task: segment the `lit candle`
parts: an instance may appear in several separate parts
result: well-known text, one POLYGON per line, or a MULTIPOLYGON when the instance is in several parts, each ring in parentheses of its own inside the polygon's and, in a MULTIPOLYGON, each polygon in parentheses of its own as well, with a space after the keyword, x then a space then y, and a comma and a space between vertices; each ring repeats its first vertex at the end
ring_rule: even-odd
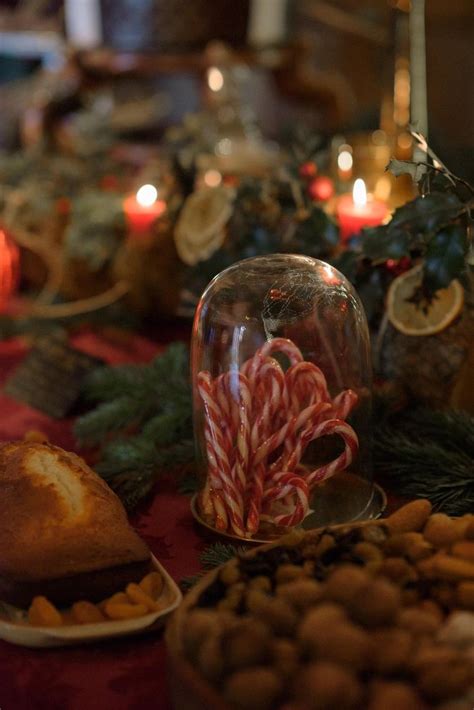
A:
POLYGON ((154 221, 164 213, 166 209, 166 204, 164 200, 158 200, 158 191, 151 183, 141 186, 135 195, 130 195, 125 198, 123 205, 128 226, 130 231, 136 234, 142 234, 149 231, 154 221))
POLYGON ((387 205, 383 202, 374 200, 368 200, 365 183, 360 178, 355 181, 352 195, 344 195, 338 200, 336 210, 340 228, 341 240, 343 243, 347 241, 351 235, 358 234, 362 228, 372 226, 380 225, 385 219, 388 213, 387 205))
POLYGON ((19 276, 19 249, 15 242, 10 238, 4 230, 0 227, 0 312, 2 313, 8 309, 10 300, 18 284, 19 276))

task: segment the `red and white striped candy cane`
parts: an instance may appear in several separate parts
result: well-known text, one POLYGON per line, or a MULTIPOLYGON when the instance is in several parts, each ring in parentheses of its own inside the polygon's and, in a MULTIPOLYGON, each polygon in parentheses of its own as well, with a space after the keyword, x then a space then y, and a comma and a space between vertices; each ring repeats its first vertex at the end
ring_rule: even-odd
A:
POLYGON ((324 421, 333 418, 331 405, 327 402, 322 402, 317 405, 313 405, 315 408, 313 413, 304 426, 297 431, 295 430, 291 436, 287 437, 284 450, 279 460, 270 467, 271 471, 277 470, 277 466, 282 469, 294 471, 300 463, 308 443, 305 439, 305 431, 311 430, 324 421))
POLYGON ((310 489, 339 472, 347 468, 352 462, 358 451, 358 437, 354 430, 348 423, 338 419, 330 419, 302 433, 302 437, 305 441, 306 446, 309 442, 327 435, 331 435, 338 434, 343 439, 345 446, 344 452, 333 461, 318 468, 307 474, 306 481, 310 489))
POLYGON ((231 388, 233 393, 234 400, 238 404, 239 417, 236 441, 236 458, 235 463, 232 469, 232 478, 241 496, 243 497, 247 484, 247 478, 250 459, 250 446, 251 424, 250 419, 252 404, 252 400, 248 380, 246 376, 237 371, 232 371, 230 375, 231 388))
POLYGON ((214 510, 215 524, 216 529, 221 530, 227 530, 229 526, 227 507, 224 500, 224 496, 221 490, 211 489, 210 493, 212 505, 214 510))
POLYGON ((295 344, 294 342, 286 338, 278 337, 268 341, 257 351, 256 355, 263 357, 266 357, 277 352, 283 353, 289 360, 291 365, 294 365, 299 362, 303 362, 303 356, 299 348, 295 344))
MULTIPOLYGON (((287 419, 287 412, 288 398, 284 373, 277 361, 271 358, 265 358, 256 377, 258 383, 254 402, 257 407, 258 396, 262 397, 263 407, 260 413, 254 421, 251 438, 253 459, 259 446, 271 433, 273 426, 278 425, 279 419, 278 415, 283 409, 283 418, 287 419)), ((246 521, 246 528, 248 533, 253 534, 258 530, 260 523, 260 516, 266 472, 266 460, 262 459, 258 462, 252 461, 253 479, 248 491, 248 513, 246 521)))
POLYGON ((211 485, 214 490, 222 488, 223 499, 227 508, 232 530, 239 535, 244 535, 243 510, 243 504, 242 497, 234 483, 221 427, 222 415, 219 407, 213 396, 211 376, 209 372, 199 372, 197 379, 198 392, 203 402, 205 413, 205 425, 204 429, 208 464, 208 472, 211 478, 211 485))
POLYGON ((208 476, 204 486, 198 496, 198 507, 203 517, 212 521, 217 530, 227 530, 228 526, 228 521, 227 510, 222 498, 222 493, 211 487, 210 475, 208 476))
POLYGON ((319 403, 310 406, 301 411, 298 415, 293 417, 276 432, 269 437, 266 441, 261 444, 256 453, 254 459, 254 464, 267 459, 270 454, 274 451, 295 431, 306 425, 316 417, 318 417, 331 407, 326 403, 319 403))
POLYGON ((303 361, 303 357, 300 350, 291 340, 284 338, 275 338, 263 344, 256 352, 254 356, 246 361, 240 368, 241 372, 247 376, 252 382, 255 377, 255 373, 259 370, 263 359, 277 352, 280 352, 287 356, 292 365, 303 361))
POLYGON ((286 471, 280 471, 273 476, 270 482, 270 487, 265 489, 263 503, 264 512, 260 519, 270 522, 279 527, 290 527, 299 524, 306 516, 309 510, 309 488, 304 478, 292 472, 286 471), (291 498, 291 511, 286 510, 282 512, 270 512, 273 505, 279 501, 285 501, 285 505, 288 506, 288 499, 291 498))
POLYGON ((328 390, 326 379, 321 369, 311 362, 303 361, 291 366, 286 372, 285 376, 287 387, 290 392, 291 410, 295 413, 301 410, 304 406, 308 406, 322 401, 327 402, 331 401, 328 390))
MULTIPOLYGON (((309 361, 303 361, 289 367, 285 374, 287 390, 290 394, 290 401, 289 410, 293 415, 297 415, 304 408, 320 402, 331 402, 325 377, 321 369, 309 361)), ((287 437, 285 444, 285 454, 279 464, 281 468, 287 468, 287 461, 292 452, 296 449, 298 441, 297 432, 293 431, 291 435, 287 437)))
POLYGON ((350 389, 347 389, 340 392, 332 401, 333 410, 332 414, 334 418, 346 420, 349 415, 358 401, 358 397, 357 393, 350 389))
POLYGON ((274 417, 285 407, 287 399, 285 376, 278 362, 272 358, 265 358, 256 374, 253 385, 254 394, 253 401, 253 417, 251 439, 252 452, 256 450, 261 442, 270 435, 274 417))
POLYGON ((245 361, 240 368, 241 373, 245 375, 248 379, 252 386, 255 381, 256 374, 260 368, 263 360, 264 360, 264 356, 261 355, 259 351, 257 351, 254 356, 245 361))
POLYGON ((225 441, 225 446, 229 459, 231 467, 233 463, 234 443, 234 431, 236 427, 234 425, 234 414, 232 406, 232 401, 229 397, 227 391, 227 381, 229 373, 224 373, 215 378, 212 384, 212 394, 217 403, 220 408, 222 419, 222 431, 225 441))

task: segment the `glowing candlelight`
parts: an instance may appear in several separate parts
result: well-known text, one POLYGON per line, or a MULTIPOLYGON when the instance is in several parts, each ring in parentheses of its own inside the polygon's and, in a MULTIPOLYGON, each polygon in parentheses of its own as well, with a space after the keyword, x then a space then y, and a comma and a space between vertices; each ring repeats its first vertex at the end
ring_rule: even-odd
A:
POLYGON ((19 249, 16 244, 2 228, 0 228, 0 312, 7 310, 11 298, 18 284, 19 278, 19 249))
POLYGON ((139 188, 136 194, 133 194, 126 197, 123 205, 126 218, 130 231, 137 234, 148 232, 155 220, 165 212, 166 208, 166 204, 164 200, 158 200, 158 191, 152 184, 145 184, 139 188))
POLYGON ((359 178, 355 180, 353 188, 353 201, 354 205, 358 208, 362 208, 366 207, 367 203, 367 192, 364 180, 359 178))
POLYGON ((343 195, 338 201, 336 209, 340 227, 341 241, 346 242, 350 236, 357 234, 365 227, 376 226, 382 223, 388 214, 388 210, 387 206, 384 202, 368 199, 365 181, 359 178, 354 183, 352 195, 343 195))

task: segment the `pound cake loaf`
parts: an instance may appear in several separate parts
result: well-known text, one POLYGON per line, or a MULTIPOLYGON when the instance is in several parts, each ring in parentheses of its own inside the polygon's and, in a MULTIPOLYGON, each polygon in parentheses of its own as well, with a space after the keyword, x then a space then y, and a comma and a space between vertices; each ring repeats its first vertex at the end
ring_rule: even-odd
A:
POLYGON ((58 605, 69 604, 80 599, 97 601, 124 587, 127 583, 141 579, 150 569, 150 551, 128 522, 126 513, 119 499, 101 478, 90 469, 82 459, 53 445, 28 442, 9 442, 0 446, 0 600, 19 606, 27 606, 35 595, 44 595, 58 605))

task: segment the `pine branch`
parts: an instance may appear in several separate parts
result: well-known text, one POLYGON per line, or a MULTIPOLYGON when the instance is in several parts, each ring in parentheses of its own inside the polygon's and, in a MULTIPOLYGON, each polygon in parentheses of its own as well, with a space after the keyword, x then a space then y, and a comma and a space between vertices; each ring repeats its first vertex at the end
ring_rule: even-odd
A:
POLYGON ((142 470, 147 471, 153 468, 156 456, 155 446, 153 442, 140 439, 138 436, 131 438, 119 438, 108 443, 103 449, 101 461, 96 465, 96 469, 104 478, 112 483, 115 476, 119 476, 125 473, 137 470, 142 470))
POLYGON ((142 385, 145 378, 146 366, 136 365, 124 365, 112 367, 101 367, 91 373, 84 385, 84 394, 87 399, 91 401, 112 401, 121 396, 128 395, 134 395, 138 386, 142 385))
POLYGON ((408 412, 398 419, 398 426, 408 433, 414 431, 418 439, 430 438, 442 443, 444 448, 455 449, 465 453, 474 459, 474 419, 467 412, 454 410, 438 411, 425 408, 408 412))
POLYGON ((145 423, 142 429, 141 438, 154 441, 155 445, 160 447, 168 445, 174 441, 177 433, 182 431, 184 435, 190 431, 191 421, 190 423, 191 413, 186 414, 181 408, 176 410, 154 416, 145 423))
POLYGON ((378 427, 376 431, 374 450, 374 461, 376 469, 380 474, 388 479, 397 493, 407 497, 427 497, 433 504, 434 508, 450 515, 461 515, 474 509, 474 419, 464 412, 433 412, 429 410, 417 410, 411 413, 405 413, 390 422, 378 427))
POLYGON ((96 408, 76 421, 75 434, 82 445, 104 444, 97 470, 122 499, 127 507, 131 507, 150 491, 161 472, 175 469, 191 462, 194 456, 191 393, 188 377, 188 355, 184 344, 175 343, 148 365, 128 365, 117 367, 101 368, 93 373, 87 383, 87 396, 99 402, 96 408))
POLYGON ((180 583, 181 588, 185 591, 189 590, 193 586, 209 571, 223 564, 237 555, 241 554, 245 551, 245 547, 238 547, 234 545, 217 542, 205 548, 200 556, 200 560, 203 570, 195 575, 188 576, 182 579, 180 583))
POLYGON ((232 544, 225 544, 220 542, 216 542, 203 550, 200 556, 201 565, 207 569, 212 569, 226 562, 245 550, 245 548, 236 546, 232 544))
POLYGON ((110 432, 118 432, 131 425, 137 425, 144 415, 144 408, 143 403, 126 396, 111 400, 99 405, 95 410, 86 414, 77 420, 74 429, 75 436, 81 446, 93 446, 102 442, 110 432))
POLYGON ((165 449, 157 450, 155 459, 156 464, 162 468, 169 467, 175 467, 187 464, 193 459, 194 453, 194 443, 193 439, 189 439, 185 440, 179 441, 165 449))

